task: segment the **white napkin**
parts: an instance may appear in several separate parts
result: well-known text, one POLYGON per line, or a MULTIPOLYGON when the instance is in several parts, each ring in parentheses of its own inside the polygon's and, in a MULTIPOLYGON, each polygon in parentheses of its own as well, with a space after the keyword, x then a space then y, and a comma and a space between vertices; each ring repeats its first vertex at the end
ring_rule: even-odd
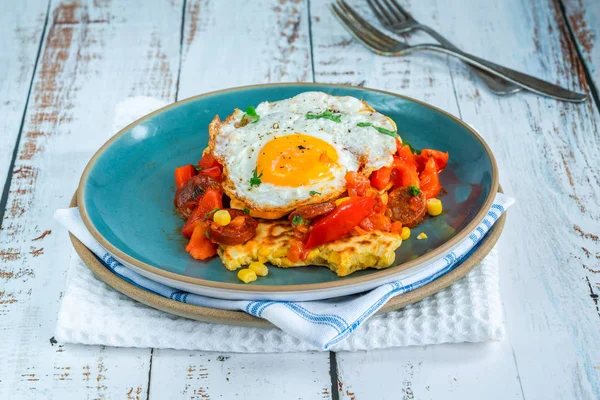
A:
MULTIPOLYGON (((121 347, 163 348, 207 351, 260 353, 312 351, 321 349, 276 328, 270 329, 248 328, 199 322, 179 317, 151 308, 126 297, 97 279, 75 253, 72 258, 64 296, 59 313, 55 336, 58 341, 63 342, 121 347)), ((343 341, 330 348, 334 351, 353 351, 427 344, 495 341, 504 339, 504 331, 499 290, 497 251, 495 247, 486 258, 465 277, 434 295, 396 311, 374 316, 343 341)))
POLYGON ((258 317, 265 318, 281 329, 323 350, 327 350, 336 344, 344 340, 355 331, 391 298, 419 288, 456 268, 470 251, 478 244, 504 211, 513 203, 513 199, 502 194, 497 194, 493 206, 483 220, 469 236, 453 249, 424 267, 401 279, 384 284, 368 292, 336 299, 304 302, 268 301, 237 301, 217 299, 184 292, 146 278, 124 266, 96 242, 84 225, 77 208, 63 209, 55 211, 55 219, 59 222, 87 246, 101 261, 107 269, 149 291, 170 299, 190 304, 227 310, 241 310, 258 317))
MULTIPOLYGON (((487 219, 459 248, 434 264, 427 274, 383 286, 365 295, 343 302, 279 303, 270 305, 262 315, 291 334, 274 329, 235 328, 192 321, 168 315, 141 305, 118 294, 96 280, 76 257, 72 263, 70 277, 60 313, 56 335, 59 340, 71 342, 120 346, 159 347, 228 351, 250 351, 263 352, 313 350, 354 350, 396 346, 453 342, 496 340, 502 338, 503 330, 497 280, 497 260, 494 250, 483 263, 466 277, 449 288, 415 305, 365 321, 377 309, 393 296, 419 287, 441 274, 448 272, 481 238, 505 209, 512 204, 512 199, 500 195, 498 207, 490 212, 487 219), (341 318, 346 327, 318 324, 322 315, 333 315, 336 319, 341 318), (305 341, 299 341, 293 337, 300 337, 305 341), (360 324, 365 326, 355 331, 360 324)), ((75 210, 59 210, 56 217, 112 268, 116 261, 97 244, 90 241, 75 210)), ((257 316, 262 314, 252 306, 260 308, 267 303, 249 302, 228 302, 194 295, 174 297, 185 302, 229 309, 244 308, 257 316)), ((175 291, 153 282, 142 279, 139 284, 167 296, 175 291)), ((152 111, 142 103, 156 103, 154 99, 137 98, 135 107, 131 107, 133 99, 127 100, 126 107, 147 112, 152 111)), ((114 271, 131 279, 134 273, 119 265, 114 271)), ((117 114, 123 117, 123 106, 117 114)))

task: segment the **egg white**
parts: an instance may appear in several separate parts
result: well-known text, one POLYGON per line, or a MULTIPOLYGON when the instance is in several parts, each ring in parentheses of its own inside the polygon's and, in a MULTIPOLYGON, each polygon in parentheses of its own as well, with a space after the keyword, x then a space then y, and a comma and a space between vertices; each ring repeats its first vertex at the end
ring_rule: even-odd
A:
POLYGON ((320 92, 305 92, 294 97, 276 102, 262 102, 256 108, 256 112, 260 117, 259 121, 240 127, 235 127, 243 115, 243 111, 237 110, 223 122, 216 117, 211 126, 211 136, 209 147, 212 153, 224 167, 224 187, 227 194, 257 209, 275 210, 280 209, 292 210, 297 205, 318 202, 338 196, 345 191, 345 175, 347 171, 360 171, 368 177, 372 171, 391 165, 396 148, 396 143, 393 137, 381 133, 372 127, 357 127, 358 122, 370 122, 376 126, 393 131, 395 127, 386 116, 372 110, 356 97, 338 97, 320 92), (332 165, 330 178, 299 187, 278 186, 264 182, 257 186, 251 186, 250 183, 260 150, 267 142, 277 137, 289 135, 296 133, 305 134, 324 140, 336 149, 338 156, 336 164, 332 165), (328 119, 306 119, 306 113, 319 114, 327 110, 341 114, 341 122, 337 123, 328 119), (321 194, 316 196, 309 195, 312 190, 321 194))

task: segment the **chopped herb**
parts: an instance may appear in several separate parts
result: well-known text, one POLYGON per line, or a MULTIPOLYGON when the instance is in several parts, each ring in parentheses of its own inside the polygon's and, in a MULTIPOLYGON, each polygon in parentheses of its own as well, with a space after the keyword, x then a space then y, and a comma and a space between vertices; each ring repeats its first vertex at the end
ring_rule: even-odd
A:
POLYGON ((409 191, 412 196, 417 196, 421 194, 421 189, 416 186, 413 185, 409 186, 409 191))
POLYGON ((251 106, 250 106, 246 108, 246 113, 244 114, 239 122, 235 123, 235 127, 238 128, 243 127, 249 124, 250 123, 255 123, 259 121, 260 117, 256 112, 255 108, 251 106))
POLYGON ((215 213, 221 209, 219 208, 214 208, 214 209, 206 213, 205 216, 207 217, 215 213))
POLYGON ((321 195, 321 193, 316 191, 310 191, 309 194, 311 196, 317 195, 321 195))
POLYGON ((250 214, 250 210, 247 208, 243 208, 243 209, 242 211, 247 214, 250 214))
POLYGON ((327 110, 320 114, 315 114, 307 113, 306 116, 307 119, 322 119, 320 118, 328 119, 334 122, 340 123, 341 121, 341 115, 339 114, 333 114, 331 111, 327 110))
POLYGON ((261 178, 263 174, 262 173, 258 174, 257 173, 257 169, 255 168, 253 172, 253 176, 250 180, 250 185, 251 187, 258 186, 262 183, 261 178))
POLYGON ((212 237, 211 236, 209 231, 205 231, 205 236, 208 238, 212 237))
POLYGON ((292 219, 292 224, 295 226, 297 226, 304 223, 306 221, 301 216, 297 215, 295 215, 292 219))
POLYGON ((201 170, 205 169, 199 166, 194 166, 195 170, 198 172, 203 171, 201 170))
POLYGON ((245 117, 250 123, 255 123, 259 121, 260 117, 256 112, 255 108, 251 106, 246 107, 246 112, 243 116, 242 119, 243 121, 245 117))
POLYGON ((398 132, 393 131, 383 128, 375 126, 370 122, 361 122, 357 123, 357 126, 362 127, 371 127, 375 129, 380 133, 390 136, 395 137, 396 137, 400 136, 396 133, 398 132))

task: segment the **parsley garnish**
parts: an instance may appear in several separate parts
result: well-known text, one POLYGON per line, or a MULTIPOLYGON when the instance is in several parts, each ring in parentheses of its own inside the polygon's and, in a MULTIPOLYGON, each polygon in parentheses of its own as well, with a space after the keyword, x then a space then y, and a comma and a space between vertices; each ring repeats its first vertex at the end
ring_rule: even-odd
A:
POLYGON ((320 118, 328 119, 337 123, 341 123, 341 115, 339 114, 333 114, 331 111, 327 110, 320 114, 315 114, 307 113, 306 116, 307 119, 322 119, 320 118))
POLYGON ((295 215, 292 219, 292 224, 295 226, 297 226, 304 223, 304 218, 298 215, 295 215))
POLYGON ((214 209, 206 213, 205 214, 206 218, 207 217, 215 213, 221 209, 219 208, 214 208, 214 209))
POLYGON ((417 196, 421 194, 421 189, 416 186, 413 185, 409 186, 409 191, 412 196, 417 196))
POLYGON ((255 123, 259 121, 260 117, 256 112, 255 108, 251 106, 246 107, 246 113, 242 116, 242 120, 246 119, 251 123, 255 123))
POLYGON ((386 135, 394 137, 398 137, 399 135, 394 131, 393 131, 383 128, 375 126, 370 122, 361 122, 357 123, 357 126, 362 127, 371 127, 375 129, 379 132, 386 135))
POLYGON ((205 231, 205 236, 208 238, 212 237, 210 236, 210 232, 209 231, 205 231))
POLYGON ((255 168, 253 172, 253 176, 250 180, 250 185, 251 187, 258 186, 262 183, 261 178, 263 174, 262 173, 258 174, 257 173, 257 169, 255 168))
POLYGON ((310 196, 319 195, 321 195, 321 193, 316 191, 311 190, 309 193, 310 196))
POLYGON ((243 209, 242 211, 247 214, 250 214, 250 210, 247 208, 243 208, 243 209))

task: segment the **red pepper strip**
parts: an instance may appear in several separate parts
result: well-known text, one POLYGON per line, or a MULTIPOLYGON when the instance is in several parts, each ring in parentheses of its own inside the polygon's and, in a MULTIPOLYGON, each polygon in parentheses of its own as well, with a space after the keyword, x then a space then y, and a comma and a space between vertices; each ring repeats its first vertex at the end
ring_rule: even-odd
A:
POLYGON ((413 154, 409 146, 408 145, 404 145, 398 149, 398 158, 407 163, 413 165, 417 165, 416 159, 417 155, 413 154))
POLYGON ((329 214, 313 224, 312 229, 309 235, 305 248, 309 249, 345 236, 347 234, 365 218, 372 213, 376 200, 372 197, 352 197, 345 201, 338 207, 329 214))
POLYGON ((207 175, 210 176, 220 182, 222 179, 222 172, 220 167, 218 166, 213 166, 215 167, 206 168, 199 171, 199 174, 207 175))
POLYGON ((426 200, 437 196, 441 189, 436 162, 434 158, 429 158, 423 171, 420 175, 420 187, 421 191, 425 194, 426 200))
POLYGON ((187 220, 182 229, 183 235, 190 238, 197 224, 202 220, 207 218, 206 214, 216 208, 223 209, 222 198, 222 192, 210 187, 202 197, 199 203, 187 220))
POLYGON ((392 169, 391 167, 383 167, 378 170, 374 171, 371 175, 370 182, 372 186, 379 190, 383 190, 387 186, 389 182, 392 169))
POLYGON ((392 225, 392 223, 389 217, 382 214, 374 214, 368 217, 369 222, 370 221, 373 226, 373 228, 379 230, 387 232, 391 231, 392 225))
POLYGON ((305 261, 308 255, 308 252, 301 240, 297 239, 292 239, 290 243, 290 247, 287 254, 287 258, 292 262, 297 262, 300 260, 305 261))
POLYGON ((391 174, 391 180, 395 188, 396 187, 404 187, 413 185, 419 187, 419 177, 416 166, 412 163, 406 161, 399 158, 395 157, 393 166, 393 170, 391 174))
POLYGON ((370 187, 370 182, 368 178, 358 172, 348 171, 345 176, 348 194, 352 197, 357 196, 364 196, 370 187))
POLYGON ((189 243, 186 247, 186 251, 195 259, 204 260, 217 254, 217 247, 210 239, 207 235, 209 231, 209 224, 206 222, 199 222, 195 227, 189 243))
POLYGON ((176 168, 174 173, 175 181, 177 188, 181 189, 189 179, 196 175, 196 171, 193 165, 188 165, 176 168))
POLYGON ((198 162, 198 166, 203 169, 206 169, 217 166, 221 167, 220 166, 217 160, 209 153, 207 153, 203 155, 202 159, 198 162))
POLYGON ((434 159, 437 167, 437 171, 440 172, 446 167, 449 157, 448 152, 442 152, 437 150, 427 149, 423 149, 420 155, 416 157, 417 167, 420 172, 423 171, 429 159, 432 158, 434 159))

